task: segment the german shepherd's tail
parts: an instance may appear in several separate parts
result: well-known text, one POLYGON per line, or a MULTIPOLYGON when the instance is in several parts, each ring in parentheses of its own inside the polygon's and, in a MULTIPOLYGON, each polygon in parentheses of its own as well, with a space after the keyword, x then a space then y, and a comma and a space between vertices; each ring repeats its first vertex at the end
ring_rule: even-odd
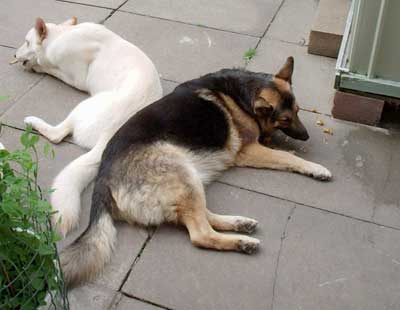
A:
POLYGON ((74 286, 82 282, 91 280, 103 269, 105 265, 110 259, 114 249, 117 233, 110 211, 113 201, 109 187, 100 180, 97 180, 93 194, 90 217, 90 221, 87 229, 72 244, 61 251, 60 256, 61 268, 64 274, 65 283, 69 287, 74 286))
POLYGON ((61 235, 64 236, 78 224, 81 206, 81 194, 83 191, 94 178, 96 176, 101 159, 102 154, 106 144, 106 139, 99 139, 99 140, 93 149, 79 157, 66 166, 57 176, 54 181, 52 187, 55 191, 51 196, 51 204, 54 211, 58 211, 53 216, 52 220, 54 226, 61 235))

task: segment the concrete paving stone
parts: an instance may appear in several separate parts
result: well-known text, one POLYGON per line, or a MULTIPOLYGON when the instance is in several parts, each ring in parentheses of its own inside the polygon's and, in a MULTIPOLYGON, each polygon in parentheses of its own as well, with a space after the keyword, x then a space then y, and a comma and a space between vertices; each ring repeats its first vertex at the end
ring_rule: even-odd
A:
POLYGON ((73 16, 77 17, 79 22, 89 21, 94 22, 99 22, 106 18, 111 11, 108 9, 97 8, 86 6, 51 0, 2 0, 0 3, 0 44, 17 48, 22 44, 27 33, 33 26, 37 17, 42 17, 47 22, 60 23, 68 19, 73 16))
MULTIPOLYGON (((65 119, 72 110, 77 105, 83 100, 89 97, 86 93, 82 92, 71 87, 59 80, 50 76, 45 76, 45 78, 41 81, 32 89, 27 93, 5 113, 0 118, 2 122, 11 126, 24 129, 25 125, 23 121, 26 116, 36 116, 41 118, 53 125, 56 125, 65 119)), ((162 85, 164 90, 164 94, 170 93, 179 83, 162 80, 162 85)), ((20 75, 23 77, 31 73, 23 72, 20 75)), ((71 137, 67 137, 66 141, 74 142, 71 137)), ((15 75, 14 71, 9 75, 15 75)))
POLYGON ((286 237, 283 243, 277 274, 274 309, 278 310, 297 309, 318 310, 322 309, 326 310, 349 309, 356 310, 399 309, 400 301, 399 289, 400 275, 400 231, 386 228, 315 210, 299 207, 294 212, 288 225, 286 237))
POLYGON ((87 310, 91 309, 100 310, 108 310, 113 302, 115 298, 116 292, 106 288, 96 285, 88 285, 84 287, 78 287, 73 289, 68 293, 68 297, 70 306, 70 310, 87 310))
POLYGON ((165 0, 130 0, 120 8, 121 10, 136 13, 178 21, 202 26, 206 26, 219 29, 261 37, 278 9, 282 0, 250 0, 246 1, 236 0, 232 1, 182 0, 175 1, 165 0))
POLYGON ((56 125, 65 119, 73 108, 83 100, 88 98, 88 94, 77 90, 71 87, 59 80, 50 76, 46 76, 43 80, 39 82, 36 86, 27 93, 5 113, 0 118, 3 123, 20 128, 26 128, 23 121, 26 116, 36 116, 41 118, 52 125, 56 125))
POLYGON ((123 295, 120 301, 119 301, 109 309, 114 310, 157 310, 162 309, 158 307, 141 301, 136 299, 130 298, 128 298, 124 296, 123 295))
POLYGON ((98 7, 115 9, 119 7, 120 5, 124 3, 125 0, 69 0, 65 1, 61 0, 55 0, 61 2, 65 2, 81 4, 89 5, 98 7))
POLYGON ((161 82, 163 90, 163 94, 164 96, 172 92, 175 88, 175 87, 179 85, 179 83, 174 82, 161 79, 161 82))
MULTIPOLYGON (((376 205, 386 205, 388 201, 383 198, 379 198, 389 173, 397 163, 389 161, 394 151, 392 146, 398 139, 395 134, 390 134, 385 130, 378 130, 373 127, 361 126, 331 119, 326 116, 308 112, 301 112, 300 116, 309 132, 310 138, 307 142, 296 141, 278 133, 275 142, 277 148, 295 150, 299 157, 322 164, 332 172, 334 179, 330 182, 321 182, 305 176, 288 172, 246 168, 238 168, 232 169, 223 174, 220 180, 224 182, 304 204, 364 219, 370 220, 376 205), (329 128, 333 130, 333 135, 323 134, 323 128, 329 128), (316 124, 317 120, 322 120, 325 125, 321 127, 316 124)), ((396 191, 390 194, 392 199, 398 198, 400 194, 396 191)), ((380 224, 390 223, 381 218, 380 224)), ((400 227, 400 221, 396 221, 396 227, 400 227)))
POLYGON ((346 24, 349 10, 352 1, 346 0, 321 0, 319 3, 317 12, 316 12, 310 32, 308 52, 314 54, 337 58, 346 24))
POLYGON ((286 0, 279 11, 267 32, 266 36, 271 38, 303 45, 307 45, 309 41, 309 35, 311 28, 312 22, 318 6, 318 0, 286 0))
POLYGON ((214 183, 207 190, 208 207, 211 211, 223 214, 240 215, 254 218, 259 221, 258 229, 253 236, 261 240, 260 251, 251 256, 233 252, 221 252, 196 248, 190 242, 188 234, 185 229, 167 225, 160 227, 146 247, 122 290, 130 295, 175 309, 241 309, 259 309, 271 304, 274 274, 281 238, 288 216, 293 208, 294 204, 220 184, 214 183))
POLYGON ((30 73, 22 69, 22 67, 12 66, 8 64, 11 59, 15 53, 15 49, 10 48, 0 47, 0 61, 1 65, 0 76, 0 115, 2 114, 14 104, 18 99, 21 96, 38 82, 42 77, 41 75, 37 74, 30 73))
POLYGON ((376 200, 375 207, 376 209, 374 213, 373 220, 380 223, 384 223, 391 226, 400 227, 400 193, 398 189, 400 182, 400 146, 399 144, 400 134, 391 133, 395 137, 392 141, 392 150, 390 156, 390 165, 388 174, 383 186, 383 188, 376 200))
POLYGON ((264 38, 257 49, 257 54, 250 63, 248 67, 249 70, 271 73, 276 73, 284 63, 288 56, 294 56, 294 65, 293 86, 296 97, 301 107, 311 110, 316 109, 320 112, 330 115, 334 96, 335 60, 326 57, 311 55, 307 53, 307 48, 297 45, 264 38))
POLYGON ((258 38, 235 34, 162 20, 121 12, 117 12, 111 18, 106 21, 106 26, 120 35, 140 48, 152 59, 164 79, 181 82, 227 67, 244 66, 243 55, 248 49, 253 47, 257 44, 258 38))

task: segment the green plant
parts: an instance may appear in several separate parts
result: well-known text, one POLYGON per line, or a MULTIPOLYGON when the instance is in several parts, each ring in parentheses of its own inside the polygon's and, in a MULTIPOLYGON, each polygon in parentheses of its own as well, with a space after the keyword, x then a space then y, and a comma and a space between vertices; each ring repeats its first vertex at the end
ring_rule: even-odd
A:
MULTIPOLYGON (((49 219, 52 211, 50 205, 46 200, 37 182, 38 171, 39 167, 37 145, 40 136, 32 134, 30 127, 22 134, 20 139, 24 149, 11 152, 0 150, 0 309, 5 310, 17 309, 22 310, 32 310, 42 307, 53 308, 60 308, 67 309, 68 305, 61 275, 55 242, 60 239, 51 228, 49 219)), ((42 150, 48 154, 50 149, 48 145, 42 150)))
POLYGON ((243 59, 245 60, 246 66, 255 55, 256 57, 256 49, 254 48, 249 48, 244 54, 243 59))

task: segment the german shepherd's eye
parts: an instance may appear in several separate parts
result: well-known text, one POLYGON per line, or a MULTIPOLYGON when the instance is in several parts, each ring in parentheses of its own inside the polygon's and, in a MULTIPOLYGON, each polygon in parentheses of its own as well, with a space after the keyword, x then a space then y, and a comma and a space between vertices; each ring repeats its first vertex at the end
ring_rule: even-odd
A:
POLYGON ((279 121, 282 125, 290 125, 291 119, 290 117, 285 117, 287 116, 280 118, 279 121))

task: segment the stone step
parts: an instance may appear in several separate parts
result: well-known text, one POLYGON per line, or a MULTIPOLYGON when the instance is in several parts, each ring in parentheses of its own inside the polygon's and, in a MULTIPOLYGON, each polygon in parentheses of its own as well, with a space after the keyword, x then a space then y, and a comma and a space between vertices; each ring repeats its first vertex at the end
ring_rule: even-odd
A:
POLYGON ((351 1, 347 0, 321 0, 315 16, 314 22, 310 32, 308 52, 312 54, 337 58, 340 47, 348 13, 350 7, 351 1))

